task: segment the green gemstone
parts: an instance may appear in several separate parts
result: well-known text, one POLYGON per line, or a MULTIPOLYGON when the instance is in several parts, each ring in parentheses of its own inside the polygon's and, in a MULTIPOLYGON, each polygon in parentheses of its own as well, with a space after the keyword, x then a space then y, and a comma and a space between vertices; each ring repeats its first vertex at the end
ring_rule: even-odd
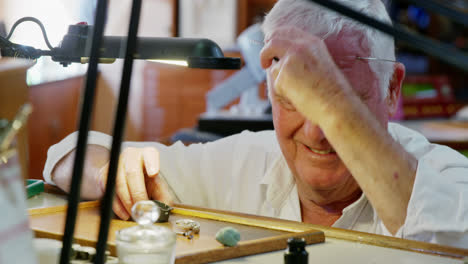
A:
POLYGON ((221 229, 216 233, 216 240, 222 244, 226 246, 236 246, 237 244, 240 240, 240 235, 239 231, 232 227, 225 227, 221 229))

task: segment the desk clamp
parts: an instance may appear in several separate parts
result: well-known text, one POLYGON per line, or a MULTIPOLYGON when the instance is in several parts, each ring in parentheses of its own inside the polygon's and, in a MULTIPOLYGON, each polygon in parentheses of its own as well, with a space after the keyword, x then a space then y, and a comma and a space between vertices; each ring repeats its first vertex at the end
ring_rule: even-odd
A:
POLYGON ((6 119, 0 119, 0 164, 7 163, 8 159, 12 157, 12 156, 16 154, 16 149, 13 145, 14 138, 18 132, 27 122, 29 116, 32 111, 32 108, 30 104, 25 104, 20 108, 15 117, 11 122, 6 119))

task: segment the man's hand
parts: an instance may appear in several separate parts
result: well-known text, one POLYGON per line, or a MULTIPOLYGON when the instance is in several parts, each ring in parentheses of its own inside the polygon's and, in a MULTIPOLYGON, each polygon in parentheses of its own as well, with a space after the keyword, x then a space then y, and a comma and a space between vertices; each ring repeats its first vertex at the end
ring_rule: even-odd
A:
MULTIPOLYGON (((167 184, 162 178, 158 177, 159 169, 159 153, 154 147, 136 148, 130 147, 124 149, 121 154, 119 160, 116 182, 116 196, 113 205, 113 210, 119 218, 126 220, 130 218, 132 205, 142 200, 159 200, 170 205, 173 200, 169 193, 167 184)), ((99 171, 98 182, 103 191, 107 181, 108 163, 99 171)))
MULTIPOLYGON (((264 48, 261 53, 261 62, 263 68, 269 68, 271 79, 272 96, 277 96, 289 103, 300 112, 314 112, 316 118, 323 117, 329 107, 333 107, 336 96, 353 92, 351 87, 345 77, 335 64, 323 40, 304 31, 297 29, 288 27, 279 29, 266 39, 264 48)), ((320 120, 310 120, 318 124, 320 120)))
MULTIPOLYGON (((174 199, 170 194, 168 185, 161 177, 157 177, 159 170, 159 153, 154 147, 147 147, 145 148, 125 148, 120 155, 116 183, 116 196, 113 205, 113 209, 117 216, 125 220, 129 219, 131 214, 131 209, 134 203, 143 200, 159 200, 170 205, 174 199)), ((81 198, 93 200, 98 199, 104 194, 109 164, 109 152, 106 148, 95 145, 89 145, 84 166, 83 179, 83 184, 81 190, 81 198)), ((52 179, 54 183, 64 191, 69 192, 75 153, 75 151, 72 151, 59 161, 52 172, 52 179)))

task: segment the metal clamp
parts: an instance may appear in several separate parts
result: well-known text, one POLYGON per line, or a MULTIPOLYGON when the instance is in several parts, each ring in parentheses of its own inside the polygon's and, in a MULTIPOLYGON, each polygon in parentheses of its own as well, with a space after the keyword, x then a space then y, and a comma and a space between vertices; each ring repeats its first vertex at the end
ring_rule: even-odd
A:
POLYGON ((156 222, 160 223, 167 222, 168 222, 170 213, 173 209, 172 207, 162 202, 157 200, 153 200, 154 203, 158 206, 160 210, 160 214, 159 217, 156 222))
POLYGON ((29 116, 32 111, 32 108, 30 104, 24 104, 20 109, 13 120, 10 122, 5 119, 0 119, 0 163, 7 163, 8 159, 16 153, 16 149, 10 146, 12 143, 14 138, 18 132, 27 122, 29 116))

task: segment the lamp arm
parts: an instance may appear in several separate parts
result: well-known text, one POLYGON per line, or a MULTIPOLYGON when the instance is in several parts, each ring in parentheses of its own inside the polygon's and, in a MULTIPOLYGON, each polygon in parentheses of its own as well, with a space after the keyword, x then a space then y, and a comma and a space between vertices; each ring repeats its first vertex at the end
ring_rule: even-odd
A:
POLYGON ((53 54, 53 50, 45 50, 37 49, 33 47, 25 45, 16 44, 3 37, 0 37, 0 50, 1 56, 6 57, 11 57, 29 59, 35 60, 42 56, 50 56, 53 54))

